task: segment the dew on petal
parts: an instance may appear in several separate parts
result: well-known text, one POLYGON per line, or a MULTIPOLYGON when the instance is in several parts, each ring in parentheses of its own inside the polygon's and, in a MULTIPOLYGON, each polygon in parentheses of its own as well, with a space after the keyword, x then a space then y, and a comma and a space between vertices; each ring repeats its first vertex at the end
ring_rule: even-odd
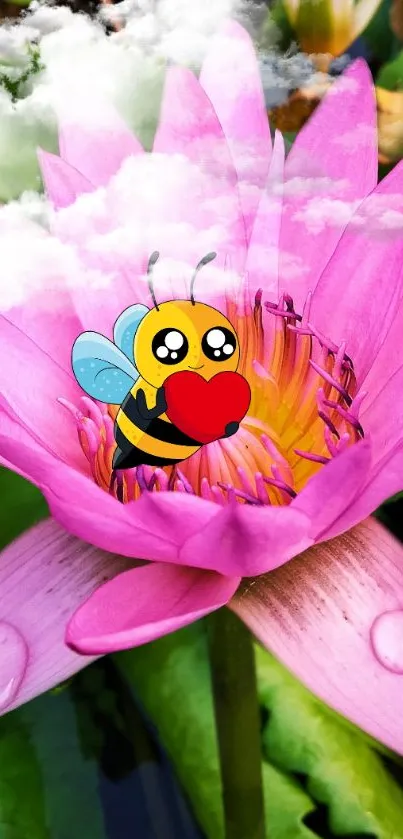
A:
POLYGON ((4 621, 0 621, 0 712, 9 706, 17 695, 25 675, 28 659, 28 649, 25 640, 19 631, 11 624, 4 621))
POLYGON ((378 616, 371 627, 371 637, 372 647, 375 655, 378 660, 385 668, 394 673, 403 675, 403 609, 386 612, 378 616))

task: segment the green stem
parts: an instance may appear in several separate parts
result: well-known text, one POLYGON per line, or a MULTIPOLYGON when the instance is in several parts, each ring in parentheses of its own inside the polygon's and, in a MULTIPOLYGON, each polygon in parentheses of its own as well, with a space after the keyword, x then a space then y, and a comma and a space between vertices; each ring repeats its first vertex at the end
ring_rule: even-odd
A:
POLYGON ((264 808, 262 781, 262 764, 259 708, 257 694, 254 653, 251 635, 239 618, 226 607, 208 616, 209 652, 217 734, 219 748, 223 794, 225 826, 225 839, 265 839, 264 808))

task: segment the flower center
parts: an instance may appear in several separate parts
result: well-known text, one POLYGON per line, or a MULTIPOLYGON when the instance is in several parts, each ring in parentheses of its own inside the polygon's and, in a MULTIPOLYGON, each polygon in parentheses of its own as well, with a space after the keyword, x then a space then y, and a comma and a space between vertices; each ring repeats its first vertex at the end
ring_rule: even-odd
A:
POLYGON ((100 406, 88 397, 82 397, 79 411, 62 400, 76 417, 79 440, 88 461, 92 476, 98 485, 124 502, 136 499, 145 491, 177 491, 195 494, 223 505, 233 498, 244 504, 288 504, 318 470, 364 435, 357 415, 363 398, 356 396, 357 389, 352 360, 346 354, 344 345, 337 346, 318 332, 309 320, 310 297, 306 302, 303 315, 295 313, 291 296, 284 294, 277 305, 262 301, 262 293, 258 291, 253 306, 248 299, 228 303, 226 314, 238 334, 241 353, 239 371, 250 384, 252 395, 249 411, 235 435, 204 446, 180 465, 162 468, 142 466, 113 473, 112 460, 115 447, 114 422, 119 406, 100 406))

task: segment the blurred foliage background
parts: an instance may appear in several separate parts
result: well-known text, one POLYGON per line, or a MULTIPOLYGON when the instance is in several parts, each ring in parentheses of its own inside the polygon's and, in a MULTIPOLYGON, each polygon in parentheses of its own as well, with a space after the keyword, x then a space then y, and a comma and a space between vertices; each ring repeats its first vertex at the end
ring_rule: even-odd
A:
MULTIPOLYGON (((0 839, 204 839, 223 839, 221 792, 204 621, 142 648, 99 660, 61 687, 0 718, 0 839)), ((327 839, 338 836, 354 839, 403 839, 403 765, 399 759, 360 733, 313 697, 269 654, 256 645, 267 829, 267 839, 327 839)), ((327 0, 322 29, 314 23, 314 4, 320 11, 321 3, 301 0, 299 18, 280 0, 258 5, 253 25, 262 58, 262 73, 271 125, 280 127, 290 144, 341 70, 358 54, 367 59, 377 88, 380 178, 403 156, 403 0, 384 0, 374 9, 367 25, 357 35, 350 20, 350 33, 337 43, 336 20, 340 3, 327 0), (303 41, 315 46, 315 51, 303 52, 303 41), (272 86, 273 72, 282 83, 272 86)), ((0 468, 0 548, 48 514, 42 495, 19 476, 0 468)), ((391 499, 376 515, 403 541, 403 494, 391 499)), ((28 68, 11 79, 5 66, 0 69, 0 83, 15 100, 22 96, 28 68)), ((24 3, 0 2, 0 16, 5 27, 24 14, 24 3)), ((72 10, 97 15, 100 3, 81 0, 65 1, 72 10)), ((27 74, 41 72, 40 50, 33 52, 27 74)))

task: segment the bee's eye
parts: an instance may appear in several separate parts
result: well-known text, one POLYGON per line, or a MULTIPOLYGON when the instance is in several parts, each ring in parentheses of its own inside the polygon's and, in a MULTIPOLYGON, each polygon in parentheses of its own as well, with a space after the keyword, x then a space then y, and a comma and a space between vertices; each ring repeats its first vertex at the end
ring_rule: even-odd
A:
POLYGON ((152 342, 152 351, 154 355, 161 363, 173 365, 183 361, 187 354, 189 347, 187 338, 183 333, 176 329, 168 328, 159 331, 155 336, 152 342))
POLYGON ((211 328, 203 337, 202 342, 202 349, 204 353, 210 360, 219 361, 224 361, 232 356, 236 349, 236 339, 234 334, 229 330, 224 327, 211 328))

